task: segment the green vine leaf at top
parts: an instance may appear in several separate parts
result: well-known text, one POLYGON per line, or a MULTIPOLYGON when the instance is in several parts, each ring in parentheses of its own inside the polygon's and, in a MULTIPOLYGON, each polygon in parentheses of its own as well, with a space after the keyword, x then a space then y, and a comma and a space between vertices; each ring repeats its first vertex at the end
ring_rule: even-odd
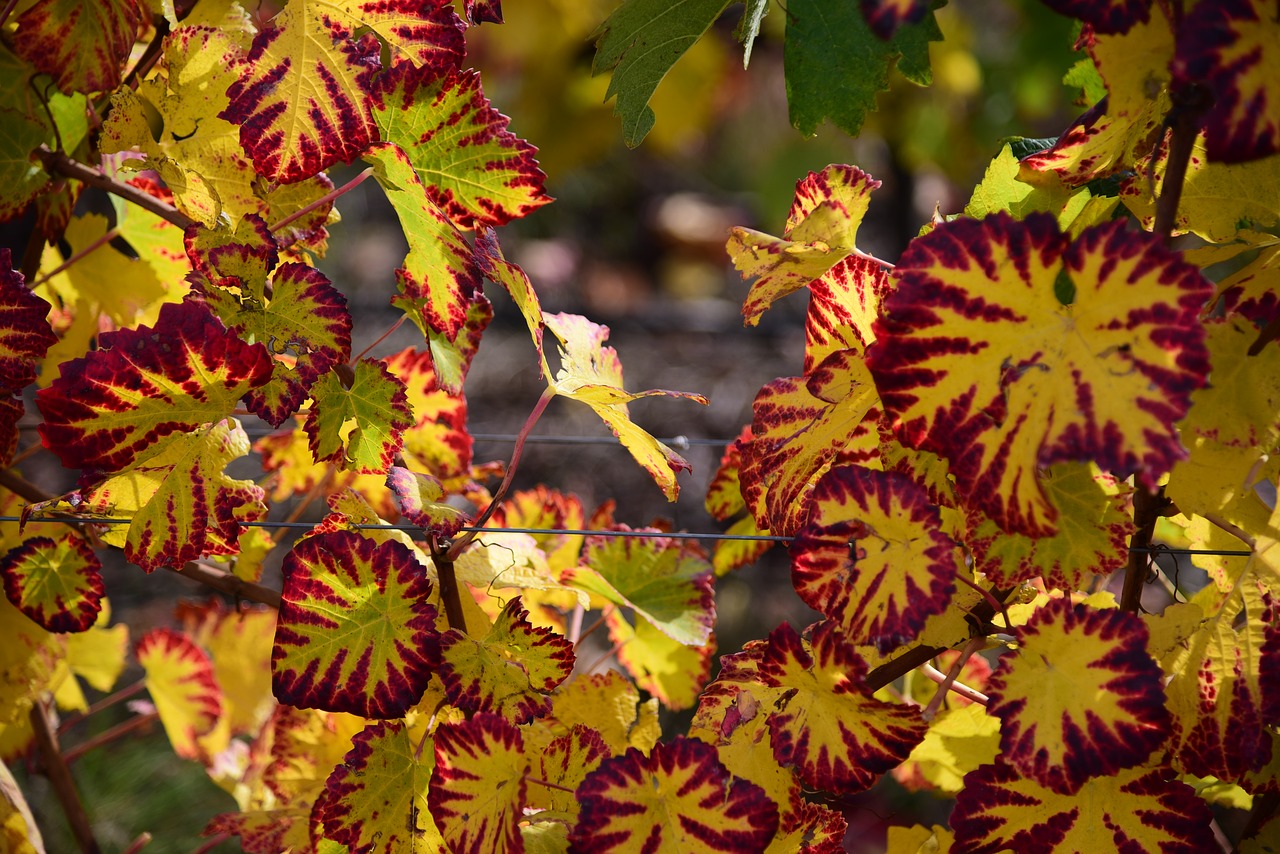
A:
POLYGON ((887 300, 868 359, 885 408, 904 444, 937 452, 949 460, 959 493, 1006 529, 1040 537, 1055 532, 1057 514, 1035 472, 1058 461, 1091 460, 1120 479, 1135 474, 1146 489, 1185 455, 1173 426, 1189 408, 1190 393, 1206 383, 1209 364, 1199 312, 1213 290, 1200 273, 1151 236, 1127 232, 1121 222, 1088 228, 1075 241, 1060 232, 1052 216, 1035 214, 1020 223, 1003 214, 980 221, 962 219, 945 223, 910 244, 898 268, 899 287, 887 300), (1070 282, 1075 293, 1064 303, 1058 281, 1070 282))

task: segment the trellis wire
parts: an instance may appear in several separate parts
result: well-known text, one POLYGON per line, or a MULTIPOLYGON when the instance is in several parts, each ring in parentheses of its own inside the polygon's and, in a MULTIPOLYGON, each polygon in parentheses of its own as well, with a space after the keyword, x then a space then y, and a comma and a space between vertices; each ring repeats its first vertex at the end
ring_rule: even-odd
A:
MULTIPOLYGON (((506 533, 544 535, 684 539, 691 540, 709 540, 762 541, 782 543, 792 542, 795 537, 775 535, 753 535, 706 532, 670 532, 504 527, 483 527, 461 526, 457 531, 472 533, 506 533)), ((1230 556, 1250 556, 1254 552, 1246 550, 1186 549, 1160 546, 1128 549, 1135 552, 1153 554, 1230 556)), ((98 518, 33 516, 26 519, 26 523, 101 524, 129 524, 134 520, 125 518, 98 518)), ((360 530, 395 531, 409 533, 422 532, 420 526, 386 523, 353 523, 349 527, 360 530)), ((238 521, 241 526, 282 529, 312 529, 316 522, 238 521)), ((0 516, 0 522, 22 522, 21 516, 0 516)))

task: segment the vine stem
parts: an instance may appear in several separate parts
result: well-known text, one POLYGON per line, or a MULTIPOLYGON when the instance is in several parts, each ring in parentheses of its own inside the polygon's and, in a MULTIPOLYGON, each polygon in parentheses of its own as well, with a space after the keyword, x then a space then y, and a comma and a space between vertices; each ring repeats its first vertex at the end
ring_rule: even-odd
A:
POLYGON ((3 26, 7 21, 18 4, 19 0, 8 0, 2 10, 0 10, 0 26, 3 26))
POLYGON ((580 601, 575 606, 572 612, 567 637, 570 643, 576 647, 581 637, 582 624, 585 613, 585 610, 580 601))
POLYGON ((581 631, 577 638, 573 641, 575 648, 580 644, 588 637, 604 625, 609 616, 614 610, 615 606, 609 605, 601 614, 585 631, 581 631))
POLYGON ((956 681, 961 671, 971 656, 979 650, 985 642, 983 637, 974 637, 969 640, 945 676, 933 664, 926 663, 919 668, 925 675, 939 685, 938 690, 922 714, 924 720, 931 721, 937 713, 947 693, 953 691, 969 700, 987 706, 988 699, 985 695, 956 681))
POLYGON ((570 794, 575 794, 575 790, 558 784, 555 784, 545 780, 527 775, 524 775, 524 781, 549 788, 569 793, 570 794))
POLYGON ((193 851, 192 854, 207 854, 219 845, 232 838, 230 832, 224 832, 216 835, 193 851))
POLYGON ((456 574, 452 552, 433 536, 432 541, 432 558, 437 570, 437 575, 440 597, 444 606, 449 627, 466 634, 465 614, 462 607, 461 590, 456 574))
POLYGON ((42 145, 34 152, 49 173, 77 179, 88 185, 104 190, 157 215, 184 230, 197 222, 173 206, 152 196, 138 188, 105 174, 102 170, 75 160, 63 153, 53 151, 46 145, 42 145))
POLYGON ((58 729, 59 734, 64 733, 75 725, 97 713, 118 703, 131 698, 145 690, 147 680, 141 679, 105 697, 91 705, 83 712, 69 717, 61 723, 58 729))
POLYGON ((335 189, 300 209, 269 226, 269 231, 274 233, 282 229, 298 219, 330 202, 335 200, 360 184, 373 174, 374 168, 369 166, 350 181, 340 187, 335 189))
POLYGON ((125 850, 122 854, 136 854, 144 849, 153 839, 152 834, 148 832, 143 832, 136 837, 125 850))
POLYGON ((70 763, 92 750, 109 743, 123 736, 144 728, 159 720, 159 714, 155 711, 136 715, 74 746, 63 753, 63 758, 66 763, 70 763))
POLYGON ((350 360, 350 364, 354 365, 367 355, 371 350, 380 344, 402 326, 407 319, 407 315, 403 315, 396 321, 372 343, 350 360))
POLYGON ((503 479, 486 508, 476 521, 472 523, 473 530, 466 533, 449 547, 447 557, 450 562, 454 561, 476 537, 476 529, 482 528, 496 510, 508 491, 514 478, 527 440, 537 422, 556 393, 553 388, 548 387, 543 392, 516 438, 511 459, 503 479))
POLYGON ((101 850, 93 834, 92 827, 85 811, 69 767, 58 746, 56 734, 51 727, 44 701, 37 700, 33 705, 29 715, 43 763, 44 772, 49 779, 61 804, 81 851, 87 854, 98 854, 101 850))

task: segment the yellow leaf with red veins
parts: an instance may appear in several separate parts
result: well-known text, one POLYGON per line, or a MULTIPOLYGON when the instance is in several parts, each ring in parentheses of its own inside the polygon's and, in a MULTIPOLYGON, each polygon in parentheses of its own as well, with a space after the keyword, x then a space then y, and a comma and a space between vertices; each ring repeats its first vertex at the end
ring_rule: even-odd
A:
POLYGON ((574 792, 588 774, 612 753, 598 732, 582 724, 574 724, 565 735, 554 738, 539 754, 539 778, 554 786, 533 785, 527 791, 527 806, 556 813, 556 817, 571 824, 576 821, 579 811, 579 804, 574 792))
POLYGON ((1148 631, 1140 617, 1115 609, 1097 610, 1065 599, 1051 600, 1036 610, 1018 635, 1018 649, 1003 656, 988 686, 988 712, 1001 721, 1002 759, 1041 785, 1066 794, 1076 793, 1088 779, 1144 763, 1167 740, 1171 721, 1165 702, 1162 670, 1147 651, 1148 631))
POLYGON ((1213 291, 1201 274, 1153 236, 1130 233, 1119 221, 1087 229, 1075 240, 1061 233, 1052 217, 1037 213, 1020 223, 1003 214, 980 221, 961 219, 945 223, 910 244, 897 269, 900 284, 886 302, 868 358, 885 409, 902 443, 938 453, 949 460, 958 493, 1006 529, 1040 537, 1055 532, 1058 515, 1036 473, 1061 461, 1091 461, 1120 479, 1133 475, 1148 490, 1185 454, 1174 426, 1188 411, 1191 392, 1207 383, 1209 363, 1199 311, 1213 291))
POLYGON ((1065 796, 1047 788, 1009 764, 984 765, 966 777, 951 817, 956 849, 977 854, 1030 850, 1066 854, 1070 852, 1125 850, 1175 852, 1179 854, 1198 854, 1216 849, 1208 807, 1190 787, 1178 781, 1171 767, 1141 767, 1089 779, 1075 796, 1065 796))
POLYGON ((925 489, 903 475, 854 466, 840 466, 824 475, 813 492, 813 508, 807 524, 791 543, 792 581, 801 599, 839 625, 850 643, 874 645, 882 654, 915 638, 929 617, 942 613, 950 602, 957 574, 964 570, 958 544, 942 531, 939 509, 929 502, 925 489))
POLYGON ((430 743, 426 745, 421 758, 402 721, 372 723, 353 740, 352 748, 329 776, 311 814, 311 823, 319 825, 324 838, 340 843, 349 851, 364 850, 419 852, 443 852, 447 850, 427 801, 427 790, 434 764, 430 743))
POLYGON ((168 629, 154 629, 139 640, 136 652, 138 660, 146 674, 146 685, 175 752, 181 757, 189 759, 203 758, 203 749, 198 743, 198 738, 212 732, 223 712, 222 693, 207 654, 185 635, 168 629))
POLYGON ((760 787, 746 780, 733 778, 717 758, 712 745, 679 736, 671 742, 658 744, 648 756, 630 748, 624 755, 606 759, 586 777, 577 791, 581 809, 579 820, 569 835, 572 850, 609 851, 659 850, 744 852, 763 850, 773 838, 779 825, 779 810, 760 787))
POLYGON ((881 301, 893 287, 893 282, 885 268, 878 263, 859 256, 849 256, 818 278, 809 283, 810 300, 806 318, 806 338, 804 374, 808 375, 831 354, 841 350, 853 350, 860 356, 874 339, 873 323, 879 314, 881 301))
POLYGON ((386 473, 403 444, 403 433, 413 422, 404 384, 390 373, 382 362, 362 359, 354 365, 349 385, 335 369, 324 374, 311 386, 312 410, 304 425, 315 461, 331 462, 361 474, 386 473))
POLYGON ((435 767, 431 777, 428 799, 431 812, 449 849, 453 851, 482 851, 500 854, 523 852, 524 848, 518 825, 523 819, 530 760, 517 727, 507 717, 485 713, 463 722, 442 724, 435 732, 435 767))
POLYGON ((880 186, 879 182, 855 167, 844 165, 832 165, 819 172, 812 172, 798 183, 782 239, 741 226, 732 230, 726 249, 735 266, 744 278, 756 278, 742 309, 746 325, 755 326, 761 315, 778 299, 807 285, 825 274, 854 251, 857 232, 868 207, 871 193, 880 186))
POLYGON ((277 616, 276 609, 265 606, 245 606, 229 608, 216 599, 212 598, 202 605, 181 605, 179 611, 186 633, 210 654, 215 676, 222 690, 224 713, 228 719, 230 735, 255 734, 266 721, 275 705, 271 687, 271 652, 277 616))
POLYGON ((607 327, 593 323, 580 315, 556 314, 545 316, 546 327, 559 341, 560 367, 550 384, 552 393, 584 403, 592 409, 662 489, 668 500, 674 502, 680 494, 675 472, 692 469, 683 458, 631 421, 627 408, 629 402, 648 396, 666 396, 686 398, 705 405, 707 401, 702 395, 656 389, 633 393, 626 392, 623 387, 622 366, 615 350, 605 345, 609 332, 607 327))

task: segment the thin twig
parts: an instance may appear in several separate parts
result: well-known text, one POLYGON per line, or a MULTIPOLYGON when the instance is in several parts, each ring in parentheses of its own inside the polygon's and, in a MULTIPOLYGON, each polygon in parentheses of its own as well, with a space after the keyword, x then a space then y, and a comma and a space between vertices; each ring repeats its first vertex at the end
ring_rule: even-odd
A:
POLYGON ((541 779, 526 775, 522 778, 527 782, 542 786, 548 788, 566 792, 570 794, 575 794, 576 790, 541 779))
POLYGON ((110 176, 98 169, 75 160, 63 153, 50 150, 46 145, 42 145, 34 151, 48 172, 77 179, 89 185, 104 190, 155 214, 184 230, 197 222, 173 206, 153 196, 138 188, 110 176))
POLYGON ((59 750, 56 735, 51 726, 43 702, 38 701, 32 705, 29 717, 33 727, 45 774, 51 783, 66 815, 69 824, 82 852, 86 854, 99 854, 100 848, 93 834, 92 827, 84 808, 66 760, 59 750))
POLYGON ((0 10, 0 26, 4 25, 18 4, 20 0, 8 0, 2 10, 0 10))
POLYGON ((215 566, 195 561, 189 561, 180 568, 169 568, 177 574, 225 593, 237 598, 257 602, 277 609, 281 607, 282 597, 281 592, 267 586, 243 580, 232 573, 215 566))
POLYGON ((152 834, 148 832, 143 832, 126 848, 123 854, 137 854, 145 848, 153 839, 152 834))
POLYGON ((350 364, 354 365, 367 355, 371 350, 381 343, 401 327, 407 319, 408 315, 403 314, 380 336, 357 355, 350 360, 350 364))
POLYGON ((57 275, 61 273, 82 259, 117 237, 121 230, 117 227, 108 230, 98 238, 78 251, 74 253, 61 264, 49 272, 42 275, 27 285, 31 289, 35 289, 57 275))
POLYGON ((580 640, 581 635, 582 623, 585 613, 585 609, 579 601, 575 606, 571 614, 568 632, 566 637, 570 643, 576 647, 580 640))
POLYGON ((1004 620, 1006 630, 1012 631, 1013 627, 1003 602, 995 598, 991 592, 965 577, 963 574, 957 574, 957 579, 980 593, 993 610, 993 615, 998 611, 1002 616, 1004 620))
POLYGON ((125 700, 130 699, 146 689, 146 679, 141 679, 124 688, 120 689, 89 706, 84 712, 69 716, 61 723, 58 729, 59 734, 63 734, 73 726, 101 711, 125 700))
POLYGON ((214 836, 194 850, 191 854, 206 854, 224 842, 232 838, 232 835, 228 832, 223 832, 214 836))
POLYGON ((65 761, 69 764, 92 750, 109 743, 121 737, 146 728, 151 724, 159 720, 159 712, 148 713, 135 715, 116 725, 107 729, 67 750, 63 755, 65 761))
POLYGON ((269 231, 274 233, 282 229, 298 219, 332 201, 353 189, 373 174, 374 168, 370 166, 341 187, 335 189, 268 227, 269 231))
POLYGON ((583 669, 583 672, 589 675, 594 673, 597 668, 616 655, 625 644, 625 640, 616 644, 615 646, 592 662, 589 666, 583 669))
POLYGON ((581 632, 579 636, 574 642, 576 646, 580 644, 606 623, 607 618, 612 614, 615 606, 609 605, 602 613, 586 630, 581 632))

